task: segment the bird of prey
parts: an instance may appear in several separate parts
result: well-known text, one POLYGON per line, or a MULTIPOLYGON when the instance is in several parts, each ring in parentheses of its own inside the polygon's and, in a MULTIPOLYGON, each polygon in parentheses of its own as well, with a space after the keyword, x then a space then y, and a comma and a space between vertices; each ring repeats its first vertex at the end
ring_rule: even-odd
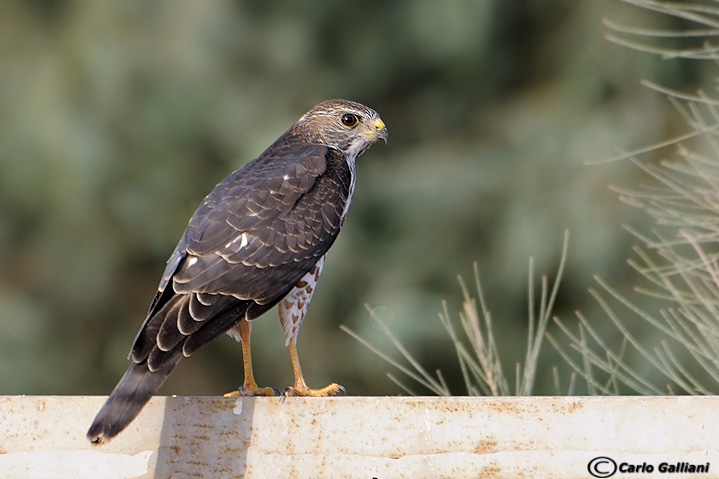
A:
POLYGON ((92 443, 102 443, 116 436, 134 419, 182 358, 189 356, 217 336, 227 333, 242 343, 244 382, 237 395, 275 395, 276 389, 258 387, 253 376, 250 346, 251 321, 277 304, 295 376, 294 385, 284 391, 287 396, 331 396, 343 389, 334 383, 320 389, 311 389, 305 384, 297 354, 297 338, 324 263, 326 253, 337 237, 349 208, 355 185, 355 159, 377 141, 387 141, 387 129, 377 113, 364 105, 346 100, 330 100, 318 104, 304 115, 257 158, 235 171, 217 185, 196 210, 169 260, 145 320, 137 334, 130 352, 131 364, 97 415, 87 434, 92 443))

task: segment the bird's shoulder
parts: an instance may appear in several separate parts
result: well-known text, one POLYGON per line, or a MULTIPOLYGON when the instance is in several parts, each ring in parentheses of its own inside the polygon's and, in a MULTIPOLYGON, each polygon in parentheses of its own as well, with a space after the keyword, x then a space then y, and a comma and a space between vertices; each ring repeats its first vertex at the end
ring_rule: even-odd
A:
POLYGON ((219 183, 205 198, 190 220, 183 236, 184 245, 189 252, 201 254, 214 250, 226 240, 238 238, 242 234, 253 236, 265 236, 280 223, 311 221, 317 212, 313 207, 319 199, 330 200, 327 196, 340 196, 334 202, 343 201, 343 182, 322 177, 327 174, 333 177, 344 177, 338 165, 345 163, 343 154, 337 150, 318 143, 309 143, 293 135, 285 134, 259 156, 235 171, 219 183), (325 183, 332 191, 317 187, 325 183))

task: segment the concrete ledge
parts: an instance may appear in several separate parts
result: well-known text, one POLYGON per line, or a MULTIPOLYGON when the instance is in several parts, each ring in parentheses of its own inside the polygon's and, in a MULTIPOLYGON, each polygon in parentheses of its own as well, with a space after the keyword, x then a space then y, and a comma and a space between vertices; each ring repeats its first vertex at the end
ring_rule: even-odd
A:
POLYGON ((556 397, 452 398, 416 397, 267 398, 155 397, 131 426, 107 445, 93 446, 84 438, 86 430, 105 397, 44 397, 0 396, 0 478, 309 478, 406 479, 479 477, 486 478, 516 478, 535 477, 591 478, 589 468, 603 478, 616 463, 616 477, 700 477, 719 476, 719 397, 556 397), (696 467, 708 465, 709 473, 696 472, 696 467), (674 467, 675 473, 660 470, 674 467))

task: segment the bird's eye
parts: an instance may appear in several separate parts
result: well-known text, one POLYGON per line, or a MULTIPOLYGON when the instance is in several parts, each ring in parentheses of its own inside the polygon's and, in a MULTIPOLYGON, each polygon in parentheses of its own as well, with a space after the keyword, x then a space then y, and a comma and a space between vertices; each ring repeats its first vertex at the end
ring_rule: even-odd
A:
POLYGON ((342 124, 348 127, 354 127, 359 121, 358 116, 354 114, 346 113, 348 114, 344 114, 341 118, 342 124))

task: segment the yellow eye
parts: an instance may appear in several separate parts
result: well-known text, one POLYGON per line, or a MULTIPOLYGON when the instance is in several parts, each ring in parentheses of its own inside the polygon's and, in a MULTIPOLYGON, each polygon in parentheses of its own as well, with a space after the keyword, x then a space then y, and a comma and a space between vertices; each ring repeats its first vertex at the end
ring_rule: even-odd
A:
POLYGON ((348 114, 344 114, 341 118, 342 124, 348 127, 354 127, 359 121, 359 120, 357 116, 358 115, 346 113, 348 114))

